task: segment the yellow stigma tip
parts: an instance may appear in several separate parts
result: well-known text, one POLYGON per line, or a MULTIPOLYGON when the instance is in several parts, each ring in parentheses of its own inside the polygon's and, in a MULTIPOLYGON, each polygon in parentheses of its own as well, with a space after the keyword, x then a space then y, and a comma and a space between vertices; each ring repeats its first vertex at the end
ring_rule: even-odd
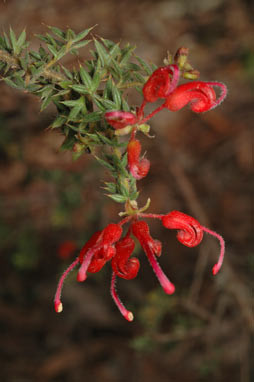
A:
POLYGON ((61 302, 57 308, 57 313, 61 313, 63 310, 63 306, 61 302))
POLYGON ((128 315, 128 319, 129 321, 133 321, 134 320, 134 316, 132 312, 129 312, 128 315))

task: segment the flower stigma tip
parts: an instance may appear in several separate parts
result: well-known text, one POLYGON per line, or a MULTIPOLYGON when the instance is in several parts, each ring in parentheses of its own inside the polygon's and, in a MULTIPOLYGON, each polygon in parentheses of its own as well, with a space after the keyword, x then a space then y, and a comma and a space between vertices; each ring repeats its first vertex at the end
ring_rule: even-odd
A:
POLYGON ((56 303, 55 304, 55 310, 57 313, 61 313, 63 310, 63 304, 60 302, 56 303))
POLYGON ((134 320, 134 316, 132 312, 130 311, 128 311, 125 317, 129 322, 132 322, 134 320))

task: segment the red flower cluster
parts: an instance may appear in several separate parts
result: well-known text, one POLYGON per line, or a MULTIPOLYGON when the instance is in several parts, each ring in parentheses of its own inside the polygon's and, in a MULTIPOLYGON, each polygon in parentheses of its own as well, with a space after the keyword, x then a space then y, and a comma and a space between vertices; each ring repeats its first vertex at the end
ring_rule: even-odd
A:
POLYGON ((152 238, 149 231, 149 225, 142 219, 147 218, 155 218, 160 220, 165 228, 178 230, 177 235, 177 239, 186 246, 191 247, 197 246, 202 240, 204 232, 214 236, 219 240, 221 249, 218 262, 214 265, 213 270, 214 275, 218 272, 221 267, 223 261, 225 246, 223 238, 215 232, 210 230, 203 226, 196 220, 190 216, 178 211, 173 211, 165 215, 149 214, 138 212, 131 216, 126 217, 117 224, 110 223, 104 230, 94 233, 81 250, 79 255, 61 276, 58 284, 54 302, 56 312, 60 313, 63 308, 61 301, 61 292, 65 278, 76 265, 80 264, 77 280, 81 282, 86 280, 87 276, 87 272, 94 273, 99 271, 107 262, 111 261, 112 271, 111 294, 117 306, 124 318, 129 321, 133 321, 133 316, 132 312, 128 311, 120 300, 117 294, 115 285, 117 276, 129 280, 135 278, 138 273, 140 265, 139 261, 136 257, 131 257, 135 247, 135 243, 132 234, 138 240, 146 255, 162 287, 167 294, 173 294, 175 290, 174 286, 164 273, 157 261, 157 257, 161 256, 161 242, 152 238), (130 223, 127 232, 123 238, 121 238, 123 231, 122 225, 130 223))
POLYGON ((150 162, 146 159, 139 160, 141 150, 141 146, 139 142, 135 137, 138 127, 146 122, 162 109, 166 108, 171 111, 177 111, 189 104, 192 111, 199 113, 211 110, 220 104, 225 98, 227 94, 227 89, 224 84, 217 82, 193 81, 178 86, 180 75, 180 70, 178 64, 172 64, 164 67, 160 67, 154 71, 145 84, 143 88, 143 101, 141 106, 137 109, 136 114, 122 111, 111 111, 105 113, 105 118, 108 124, 117 130, 120 130, 129 127, 126 133, 131 132, 131 138, 127 148, 129 169, 134 178, 140 179, 146 176, 150 167, 150 162), (164 102, 146 117, 144 115, 144 109, 147 103, 153 103, 159 99, 164 99, 164 102), (218 99, 213 87, 220 87, 221 93, 218 99))

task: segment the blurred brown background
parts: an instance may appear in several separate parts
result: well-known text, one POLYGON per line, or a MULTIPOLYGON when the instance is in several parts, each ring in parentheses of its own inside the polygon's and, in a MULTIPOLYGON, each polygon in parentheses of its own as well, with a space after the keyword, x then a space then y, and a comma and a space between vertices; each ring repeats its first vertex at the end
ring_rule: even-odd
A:
MULTIPOLYGON (((61 134, 44 131, 56 115, 53 107, 40 114, 38 101, 35 97, 13 90, 0 81, 0 207, 1 276, 0 327, 0 380, 6 382, 73 382, 88 381, 113 382, 138 381, 185 382, 211 381, 249 382, 254 380, 253 351, 253 312, 252 308, 254 257, 251 236, 253 229, 251 218, 251 177, 254 69, 253 28, 253 2, 246 0, 160 1, 0 0, 0 19, 1 33, 11 26, 19 34, 25 26, 33 49, 39 46, 33 34, 46 32, 45 24, 65 28, 70 27, 77 32, 98 23, 94 33, 106 38, 136 45, 139 56, 160 66, 169 49, 173 54, 180 45, 190 48, 190 61, 201 73, 201 79, 222 81, 228 85, 229 94, 222 106, 208 113, 196 115, 187 109, 177 113, 162 112, 152 120, 152 132, 157 137, 153 140, 142 138, 142 144, 152 165, 149 176, 140 183, 141 194, 140 206, 151 196, 151 212, 162 213, 177 209, 194 216, 203 224, 224 235, 226 242, 226 259, 219 276, 213 277, 210 273, 219 251, 217 242, 208 236, 198 248, 188 249, 176 241, 175 232, 168 232, 155 222, 151 226, 152 236, 163 241, 163 254, 160 261, 165 271, 176 285, 175 296, 164 296, 144 255, 140 254, 142 267, 138 278, 132 281, 120 280, 118 290, 125 303, 135 314, 134 323, 128 323, 120 316, 109 295, 110 271, 108 267, 98 274, 92 275, 83 286, 75 282, 75 274, 71 275, 65 286, 63 294, 64 312, 60 315, 55 314, 52 302, 58 277, 69 262, 59 256, 59 247, 65 239, 73 240, 79 248, 94 231, 117 219, 117 214, 122 208, 103 196, 101 188, 104 172, 89 155, 73 163, 69 153, 58 153, 62 139, 61 134)), ((71 57, 64 64, 71 66, 71 57)))

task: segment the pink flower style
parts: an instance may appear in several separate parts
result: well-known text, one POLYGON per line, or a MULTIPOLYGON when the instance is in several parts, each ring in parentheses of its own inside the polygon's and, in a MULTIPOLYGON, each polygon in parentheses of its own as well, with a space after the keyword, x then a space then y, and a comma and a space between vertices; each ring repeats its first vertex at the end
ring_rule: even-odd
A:
POLYGON ((180 77, 180 70, 177 64, 172 64, 164 67, 160 67, 154 71, 145 84, 143 88, 143 101, 141 105, 134 114, 130 112, 118 111, 110 111, 105 113, 105 118, 108 124, 112 126, 115 130, 120 130, 128 127, 132 128, 126 132, 131 132, 131 137, 127 148, 129 169, 133 177, 139 180, 146 176, 150 167, 150 162, 144 158, 140 161, 141 146, 139 141, 134 138, 140 125, 144 124, 160 111, 165 108, 171 111, 180 111, 184 106, 189 105, 193 112, 199 113, 211 110, 221 104, 227 95, 227 88, 223 83, 217 82, 193 81, 178 85, 180 77), (144 109, 147 103, 152 103, 160 99, 164 102, 145 117, 144 115, 144 109), (217 98, 214 88, 219 88, 221 93, 217 98))
POLYGON ((218 261, 213 267, 213 275, 217 274, 222 265, 224 256, 225 246, 222 236, 201 225, 197 220, 179 211, 173 211, 165 215, 144 213, 136 211, 137 213, 126 217, 116 224, 112 223, 102 230, 94 233, 81 250, 78 256, 62 275, 59 281, 56 292, 54 301, 56 313, 59 313, 64 309, 61 301, 61 294, 64 281, 69 273, 79 264, 79 268, 77 276, 77 280, 81 282, 85 281, 87 277, 87 273, 95 273, 101 270, 106 263, 111 261, 112 272, 111 289, 110 287, 112 297, 116 305, 123 316, 127 321, 132 321, 134 317, 131 311, 127 310, 121 301, 116 290, 116 281, 117 277, 129 280, 137 276, 140 266, 139 260, 135 257, 131 257, 135 247, 135 243, 132 235, 138 240, 146 255, 160 284, 165 292, 170 295, 174 293, 175 287, 162 270, 157 260, 161 253, 162 246, 160 241, 156 240, 151 237, 148 224, 142 219, 151 218, 159 219, 165 228, 177 230, 177 239, 184 245, 188 247, 196 247, 202 240, 204 231, 205 232, 217 238, 220 244, 220 253, 218 261), (122 226, 129 223, 128 231, 122 239, 123 230, 122 226))

